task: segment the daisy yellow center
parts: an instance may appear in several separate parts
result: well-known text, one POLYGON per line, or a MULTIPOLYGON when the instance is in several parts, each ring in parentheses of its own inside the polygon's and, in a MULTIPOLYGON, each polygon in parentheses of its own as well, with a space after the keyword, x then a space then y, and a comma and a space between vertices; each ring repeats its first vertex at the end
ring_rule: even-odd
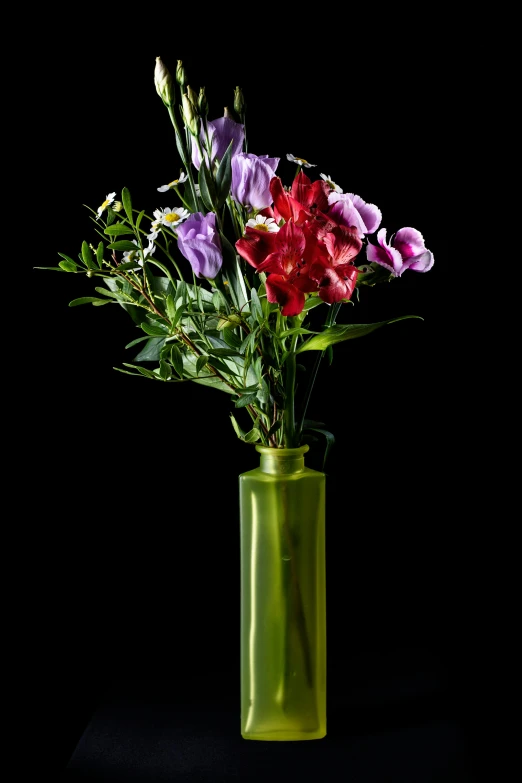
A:
POLYGON ((267 225, 263 223, 260 223, 256 225, 256 229, 260 231, 267 231, 269 230, 267 225))
POLYGON ((302 158, 297 158, 297 161, 303 164, 309 163, 308 162, 308 161, 302 158))
POLYGON ((179 180, 180 179, 175 179, 175 180, 169 183, 169 187, 172 187, 178 184, 179 180))
POLYGON ((179 220, 180 219, 178 214, 176 213, 170 213, 166 215, 165 216, 165 220, 168 222, 175 222, 179 220))
POLYGON ((110 205, 111 201, 109 200, 105 200, 101 206, 101 209, 105 209, 106 208, 110 205))

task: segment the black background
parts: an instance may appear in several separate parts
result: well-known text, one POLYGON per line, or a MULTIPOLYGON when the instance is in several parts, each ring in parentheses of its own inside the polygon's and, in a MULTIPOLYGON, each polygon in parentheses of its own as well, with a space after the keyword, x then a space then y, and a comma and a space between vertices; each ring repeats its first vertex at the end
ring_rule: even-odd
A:
MULTIPOLYGON (((33 407, 30 465, 33 491, 44 516, 33 542, 39 586, 33 605, 37 658, 47 690, 40 709, 53 727, 46 751, 49 769, 64 768, 93 710, 113 693, 146 692, 146 683, 158 683, 193 716, 230 713, 232 730, 239 734, 239 545, 237 475, 258 464, 254 448, 239 442, 229 422, 229 397, 194 384, 169 385, 124 375, 113 368, 133 359, 125 345, 139 335, 120 306, 67 308, 73 298, 94 293, 94 282, 83 277, 32 268, 58 265, 58 250, 75 258, 83 240, 98 242, 86 205, 96 208, 109 192, 129 188, 135 206, 149 210, 174 205, 175 198, 156 189, 178 175, 181 166, 168 113, 155 91, 153 74, 158 53, 174 75, 178 57, 184 62, 191 87, 205 86, 212 120, 222 115, 238 84, 246 95, 249 151, 282 158, 277 173, 289 184, 296 168, 285 159, 289 152, 318 164, 307 172, 313 180, 323 173, 381 209, 388 236, 405 225, 420 229, 436 261, 429 274, 409 273, 387 285, 363 291, 362 301, 342 309, 338 322, 369 322, 412 313, 425 319, 398 322, 360 340, 335 346, 333 365, 323 364, 308 413, 336 434, 336 441, 327 470, 327 523, 329 735, 372 733, 450 719, 459 729, 458 749, 466 755, 472 735, 472 645, 466 582, 468 525, 456 497, 461 439, 455 412, 455 365, 448 286, 454 259, 443 207, 454 164, 450 140, 453 110, 449 79, 432 57, 394 56, 382 40, 372 42, 354 34, 349 45, 327 41, 287 51, 277 42, 236 51, 209 46, 204 54, 170 44, 161 51, 121 41, 107 53, 96 38, 64 52, 52 47, 39 59, 37 110, 45 119, 46 137, 37 141, 38 182, 46 239, 27 260, 33 302, 34 348, 31 355, 33 407)), ((468 780, 451 760, 441 775, 417 780, 468 780)), ((375 780, 406 780, 398 775, 375 780)))

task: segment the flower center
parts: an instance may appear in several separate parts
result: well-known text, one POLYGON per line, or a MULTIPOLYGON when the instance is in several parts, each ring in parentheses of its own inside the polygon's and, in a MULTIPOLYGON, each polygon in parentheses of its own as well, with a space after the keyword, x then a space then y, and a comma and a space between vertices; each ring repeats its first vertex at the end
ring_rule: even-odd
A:
POLYGON ((269 231, 268 227, 267 225, 263 223, 260 223, 256 225, 255 228, 260 231, 269 231))
POLYGON ((179 220, 179 216, 178 214, 173 212, 166 215, 165 216, 165 220, 168 222, 175 222, 179 220))
POLYGON ((109 206, 111 202, 109 200, 105 200, 102 205, 101 208, 104 209, 109 206))
POLYGON ((169 183, 169 187, 172 187, 178 184, 179 180, 180 179, 175 179, 175 180, 169 183))
POLYGON ((297 158, 297 161, 303 163, 301 164, 305 164, 309 162, 308 161, 302 158, 297 158))

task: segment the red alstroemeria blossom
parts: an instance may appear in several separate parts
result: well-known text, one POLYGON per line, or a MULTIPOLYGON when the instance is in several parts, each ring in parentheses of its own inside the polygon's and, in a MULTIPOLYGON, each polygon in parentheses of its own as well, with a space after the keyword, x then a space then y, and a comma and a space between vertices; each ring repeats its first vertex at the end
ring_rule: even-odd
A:
POLYGON ((252 266, 257 269, 266 258, 270 254, 276 249, 276 240, 279 232, 270 233, 272 232, 263 231, 247 226, 243 237, 236 241, 235 246, 238 253, 243 258, 252 266))
POLYGON ((282 316, 296 316, 302 311, 305 301, 304 293, 308 293, 317 290, 317 283, 309 278, 305 268, 307 264, 304 259, 307 241, 304 230, 290 220, 282 226, 279 232, 273 235, 276 239, 276 247, 274 252, 270 253, 258 267, 256 271, 269 273, 266 282, 267 301, 280 304, 282 316))
POLYGON ((329 208, 328 197, 330 190, 329 185, 322 179, 312 182, 309 178, 301 169, 299 173, 294 179, 291 189, 291 195, 305 210, 310 215, 314 215, 317 211, 324 212, 329 208))
POLYGON ((329 304, 350 299, 356 284, 358 271, 353 261, 362 248, 362 242, 355 227, 336 226, 324 236, 323 242, 327 255, 318 253, 309 265, 308 272, 309 277, 317 283, 320 298, 329 304))

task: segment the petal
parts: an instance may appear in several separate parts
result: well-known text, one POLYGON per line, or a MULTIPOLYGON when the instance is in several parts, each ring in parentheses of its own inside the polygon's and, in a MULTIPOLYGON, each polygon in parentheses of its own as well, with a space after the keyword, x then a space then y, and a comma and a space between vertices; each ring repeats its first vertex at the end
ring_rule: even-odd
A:
POLYGON ((354 206, 359 213, 366 227, 365 234, 370 234, 375 232, 378 228, 382 220, 382 213, 375 205, 364 202, 360 196, 353 194, 348 194, 352 201, 354 206))
POLYGON ((281 307, 281 313, 285 316, 295 316, 302 312, 305 301, 305 297, 303 293, 294 286, 285 280, 283 276, 275 274, 270 274, 266 280, 266 289, 268 301, 273 303, 277 302, 281 307))
POLYGON ((277 234, 264 231, 260 231, 254 228, 246 227, 244 236, 235 243, 236 250, 250 265, 256 268, 264 261, 269 254, 274 252, 276 247, 276 238, 277 234))
POLYGON ((416 271, 423 272, 427 272, 433 267, 434 263, 434 257, 432 251, 426 250, 425 252, 405 262, 404 267, 416 271))
POLYGON ((396 234, 392 243, 393 247, 397 248, 404 259, 410 258, 422 254, 426 249, 422 234, 416 229, 410 227, 406 227, 399 230, 396 234))

